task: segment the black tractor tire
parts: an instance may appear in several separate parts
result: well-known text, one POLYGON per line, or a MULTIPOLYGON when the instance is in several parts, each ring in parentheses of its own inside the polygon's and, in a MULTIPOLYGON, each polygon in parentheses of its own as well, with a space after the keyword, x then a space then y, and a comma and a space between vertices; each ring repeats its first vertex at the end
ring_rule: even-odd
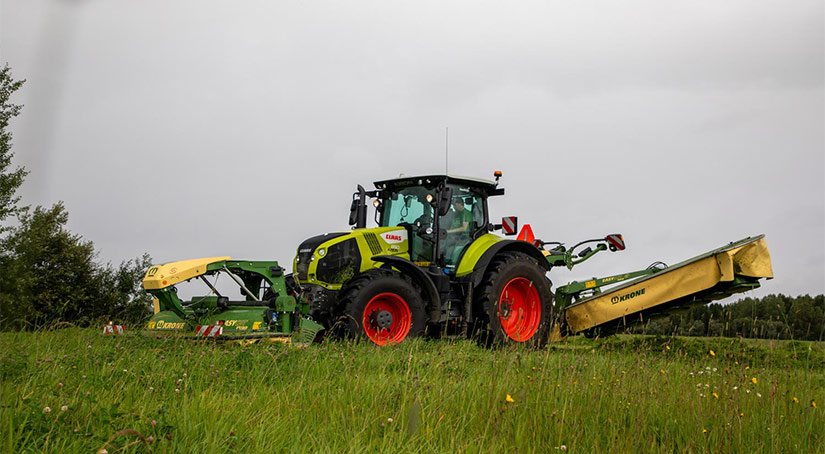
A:
POLYGON ((546 270, 533 258, 520 252, 504 252, 494 257, 486 271, 481 283, 476 289, 475 312, 479 316, 473 326, 473 336, 482 344, 487 346, 522 345, 537 348, 544 347, 554 324, 553 298, 550 281, 545 277, 546 270))
POLYGON ((367 339, 378 345, 382 345, 398 343, 407 338, 422 336, 426 326, 427 316, 424 303, 419 291, 409 278, 396 271, 385 269, 373 269, 365 272, 351 280, 341 291, 338 306, 343 308, 343 323, 350 338, 367 339))

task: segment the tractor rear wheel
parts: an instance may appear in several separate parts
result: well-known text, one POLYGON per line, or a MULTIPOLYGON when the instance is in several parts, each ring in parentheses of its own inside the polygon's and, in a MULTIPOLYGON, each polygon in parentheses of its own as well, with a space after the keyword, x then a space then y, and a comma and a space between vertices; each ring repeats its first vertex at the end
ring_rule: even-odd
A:
POLYGON ((341 292, 340 303, 344 309, 345 321, 349 335, 354 338, 366 338, 378 345, 383 345, 398 343, 409 337, 417 337, 423 334, 426 324, 426 312, 420 293, 408 278, 395 271, 382 269, 375 269, 366 272, 352 280, 341 292))
POLYGON ((553 296, 545 272, 535 259, 523 253, 507 252, 497 256, 491 263, 478 290, 476 304, 480 313, 486 315, 486 321, 475 334, 484 343, 497 345, 518 344, 540 347, 546 343, 553 323, 553 296))

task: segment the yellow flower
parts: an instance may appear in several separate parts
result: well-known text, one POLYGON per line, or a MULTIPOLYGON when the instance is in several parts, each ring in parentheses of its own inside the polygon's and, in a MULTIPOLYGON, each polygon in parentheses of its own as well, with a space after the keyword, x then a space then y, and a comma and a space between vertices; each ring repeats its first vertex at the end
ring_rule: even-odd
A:
POLYGON ((505 401, 509 403, 511 403, 515 402, 511 395, 507 394, 506 395, 505 401))
POLYGON ((793 399, 792 399, 794 403, 798 403, 798 399, 797 397, 793 397, 793 399))
POLYGON ((735 365, 738 365, 739 364, 738 361, 735 361, 735 365))
POLYGON ((811 407, 816 408, 817 406, 815 401, 813 399, 811 402, 811 407))
POLYGON ((713 397, 717 399, 719 398, 717 397, 719 397, 717 393, 713 392, 715 393, 712 393, 713 397))
POLYGON ((702 433, 706 433, 709 431, 706 429, 702 429, 702 433))
POLYGON ((743 415, 745 414, 740 412, 739 416, 741 417, 745 416, 743 415))
POLYGON ((750 368, 751 367, 747 366, 746 365, 745 370, 749 370, 750 368))
POLYGON ((715 356, 715 352, 711 349, 710 351, 709 349, 709 353, 711 356, 715 356))
POLYGON ((660 373, 662 374, 666 374, 666 371, 664 369, 660 369, 660 373))
POLYGON ((753 377, 751 380, 751 381, 753 384, 757 384, 758 382, 756 377, 753 377))
POLYGON ((666 346, 666 349, 669 350, 671 349, 670 346, 666 346))

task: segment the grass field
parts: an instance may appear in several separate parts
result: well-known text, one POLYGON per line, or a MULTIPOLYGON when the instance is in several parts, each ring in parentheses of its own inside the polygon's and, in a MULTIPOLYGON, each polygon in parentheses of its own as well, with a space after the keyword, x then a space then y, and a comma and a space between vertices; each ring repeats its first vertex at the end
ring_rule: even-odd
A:
POLYGON ((239 345, 156 338, 139 334, 105 338, 96 330, 69 329, 48 332, 0 334, 0 447, 1 453, 32 452, 249 452, 429 452, 440 453, 475 452, 825 452, 825 347, 822 343, 625 336, 596 340, 577 338, 537 351, 513 349, 486 350, 466 341, 417 341, 383 349, 365 344, 333 343, 300 348, 281 344, 239 345))

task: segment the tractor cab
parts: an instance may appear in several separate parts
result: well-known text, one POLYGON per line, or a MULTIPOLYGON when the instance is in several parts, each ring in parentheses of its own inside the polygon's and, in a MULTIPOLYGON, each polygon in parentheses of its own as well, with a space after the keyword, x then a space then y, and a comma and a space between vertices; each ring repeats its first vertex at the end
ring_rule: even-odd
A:
MULTIPOLYGON (((480 179, 447 175, 432 175, 417 177, 403 177, 375 182, 376 191, 366 195, 374 196, 375 220, 379 227, 404 227, 408 232, 410 260, 420 266, 436 265, 447 270, 455 269, 462 253, 474 239, 492 230, 486 201, 489 196, 502 195, 505 191, 497 186, 497 182, 480 179)), ((356 216, 351 216, 352 224, 357 224, 357 214, 361 194, 356 192, 353 205, 356 216)))

